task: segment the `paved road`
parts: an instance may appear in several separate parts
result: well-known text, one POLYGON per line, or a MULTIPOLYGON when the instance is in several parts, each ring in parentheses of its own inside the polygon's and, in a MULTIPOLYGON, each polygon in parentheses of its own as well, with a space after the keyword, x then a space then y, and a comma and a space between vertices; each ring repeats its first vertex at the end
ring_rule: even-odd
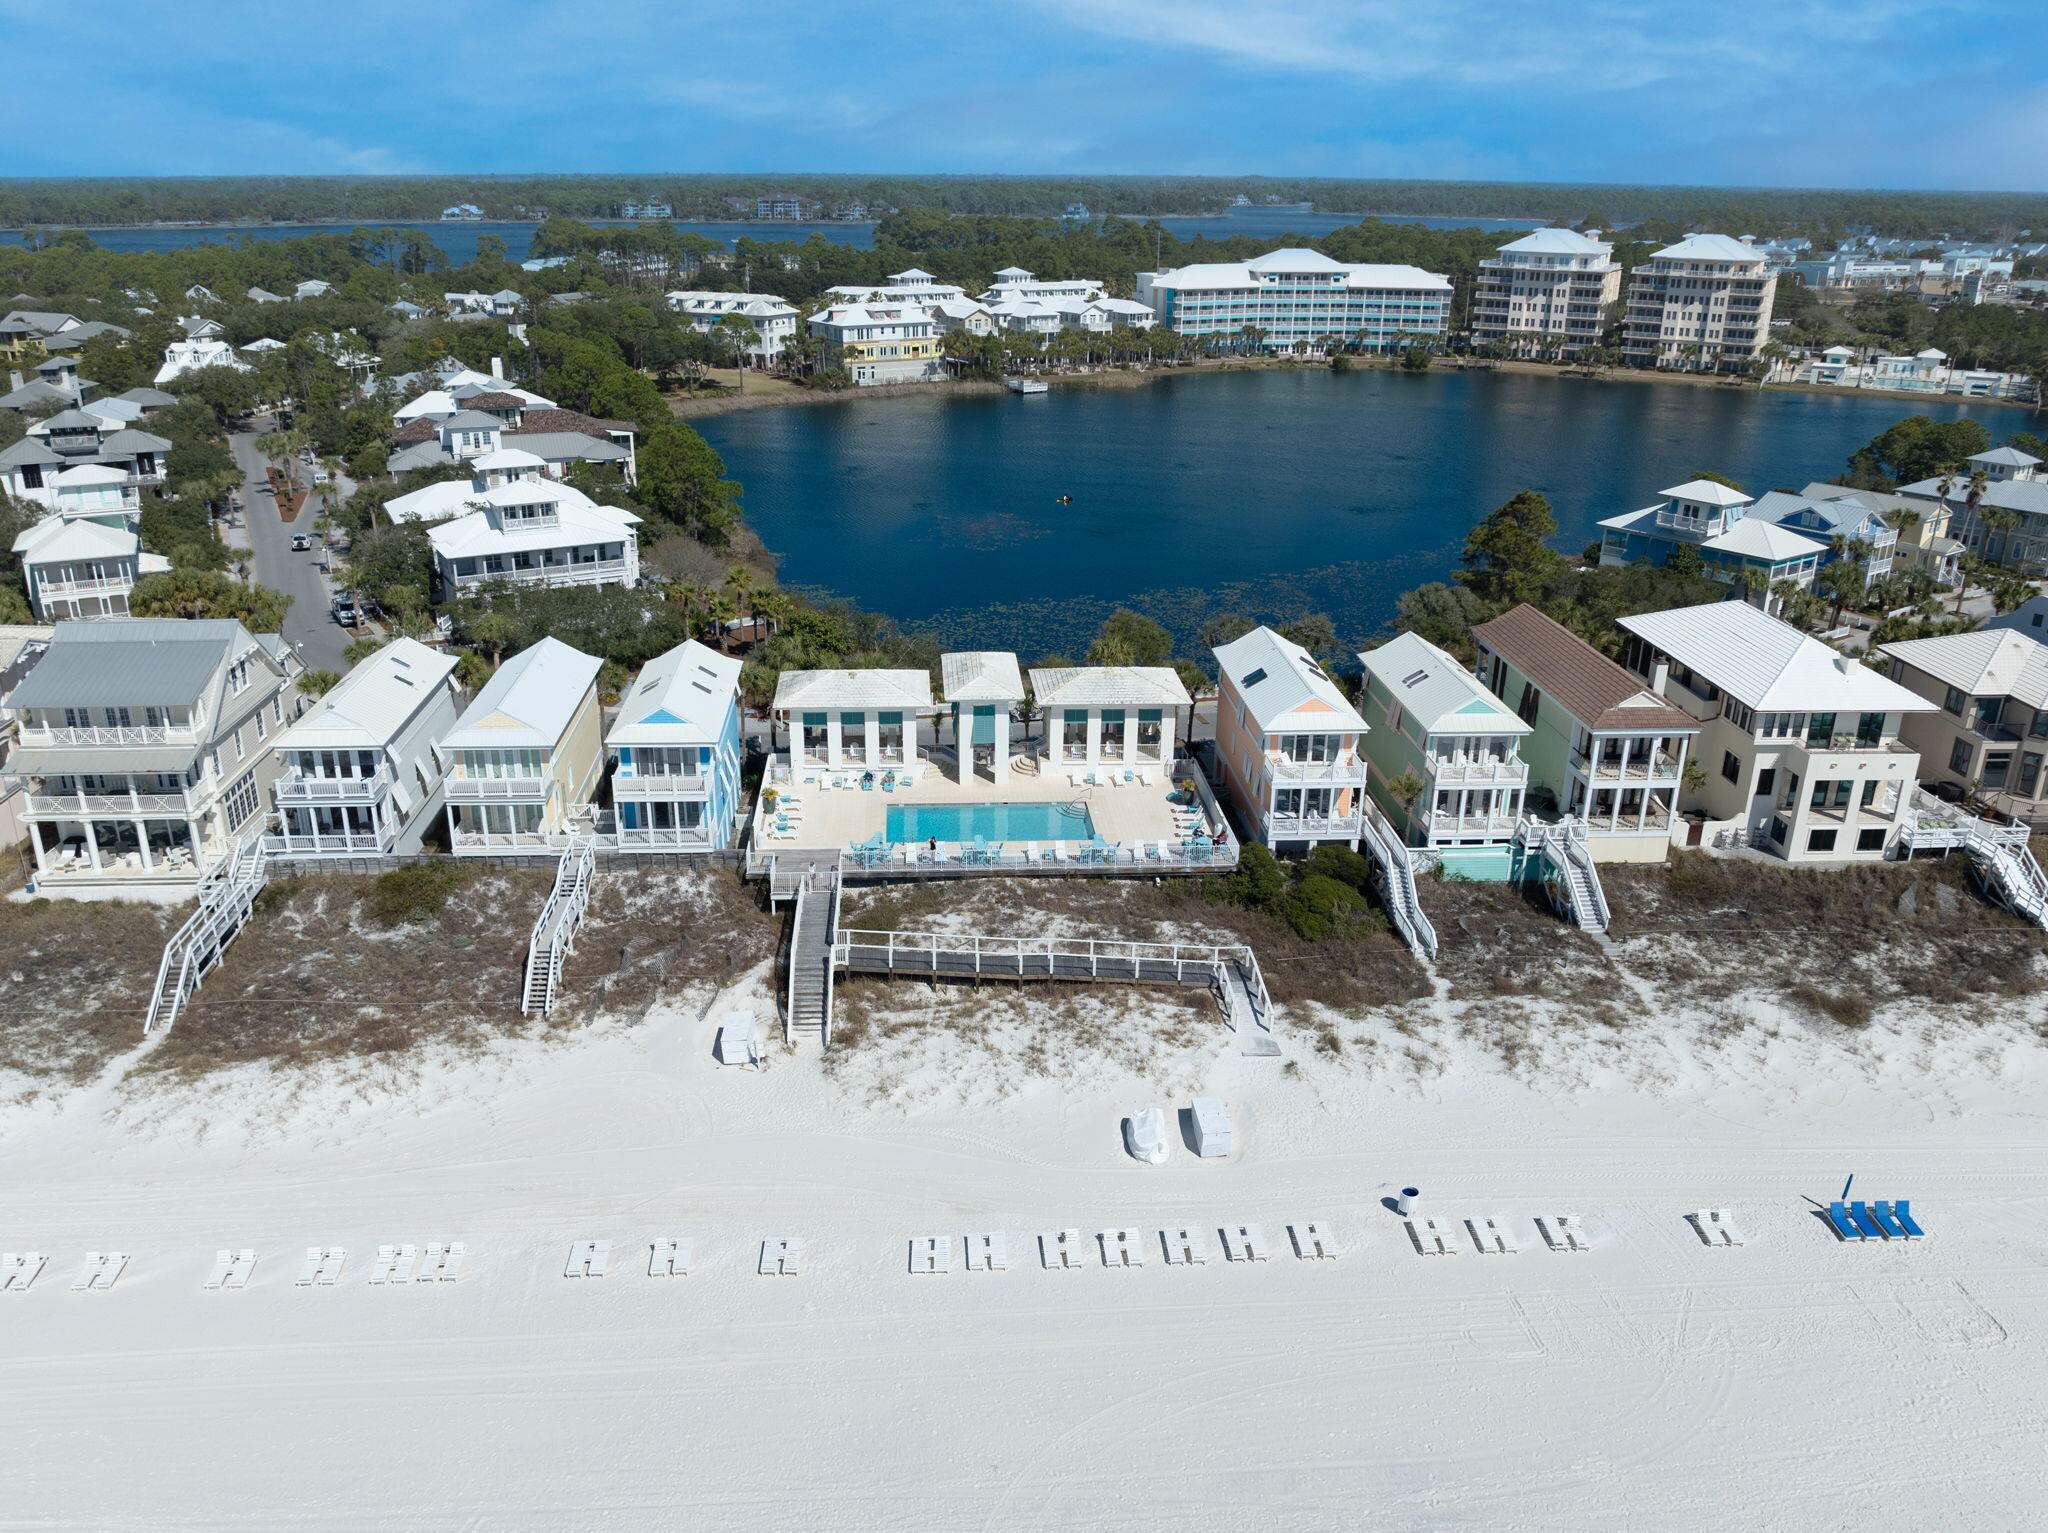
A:
POLYGON ((250 550, 255 581, 293 598, 281 632, 298 650, 308 669, 348 670, 343 652, 354 635, 334 622, 329 609, 330 587, 317 567, 318 539, 314 538, 314 552, 294 552, 289 545, 294 532, 303 531, 311 535, 320 504, 311 498, 294 523, 281 522, 273 496, 257 488, 265 483, 266 462, 254 444, 266 425, 234 432, 230 438, 231 449, 246 478, 242 493, 246 525, 243 531, 250 550))

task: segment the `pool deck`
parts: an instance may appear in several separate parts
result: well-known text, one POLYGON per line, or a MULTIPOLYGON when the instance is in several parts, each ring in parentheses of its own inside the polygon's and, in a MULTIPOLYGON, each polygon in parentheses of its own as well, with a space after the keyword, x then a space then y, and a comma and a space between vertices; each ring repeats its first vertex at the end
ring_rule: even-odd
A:
MULTIPOLYGON (((802 802, 794 836, 778 837, 767 831, 772 819, 757 804, 753 822, 753 854, 793 859, 804 854, 843 853, 886 832, 887 810, 894 805, 1085 804, 1098 836, 1145 857, 1139 846, 1166 842, 1171 852, 1182 840, 1169 799, 1180 776, 1199 776, 1199 770, 1184 761, 1171 770, 1153 769, 1151 785, 1074 787, 1063 772, 1056 777, 1040 777, 1033 768, 1013 769, 1007 781, 996 783, 981 775, 965 787, 934 769, 942 764, 927 760, 919 783, 892 791, 798 785, 793 791, 802 802)), ((1200 790, 1206 824, 1213 829, 1221 818, 1204 782, 1200 790)), ((1006 863, 1023 857, 1024 842, 1005 842, 1006 863)), ((971 847, 942 842, 947 857, 957 860, 971 847)), ((1215 860, 1225 866, 1235 862, 1235 840, 1215 860)), ((1072 839, 1065 844, 1070 855, 1083 843, 1072 839)), ((901 864, 901 853, 892 851, 892 860, 901 864)), ((1041 856, 1051 848, 1040 842, 1041 856)))

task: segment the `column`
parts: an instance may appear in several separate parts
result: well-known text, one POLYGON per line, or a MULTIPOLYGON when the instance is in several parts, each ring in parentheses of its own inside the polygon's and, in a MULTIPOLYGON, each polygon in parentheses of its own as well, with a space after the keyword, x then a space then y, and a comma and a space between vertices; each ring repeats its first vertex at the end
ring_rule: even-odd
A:
POLYGON ((956 757, 956 780, 962 786, 968 786, 973 780, 973 750, 974 706, 967 702, 956 702, 953 707, 956 757))
POLYGON ((1010 713, 1008 704, 1000 703, 994 706, 992 722, 993 727, 992 776, 996 783, 1008 782, 1008 759, 1010 747, 1010 713))
POLYGON ((1100 764, 1101 736, 1101 723, 1099 710, 1091 708, 1086 710, 1085 743, 1085 759, 1087 766, 1092 768, 1100 764))
POLYGON ((88 819, 81 822, 85 833, 85 846, 94 871, 100 871, 102 867, 99 851, 96 822, 88 819))
POLYGON ((863 716, 866 767, 871 770, 879 770, 881 757, 879 711, 870 709, 863 716))
POLYGON ((825 766, 835 770, 843 765, 842 750, 842 728, 839 715, 836 711, 825 714, 825 766))
POLYGON ((138 819, 133 823, 136 830, 142 870, 145 874, 153 872, 154 868, 149 841, 147 820, 138 819))

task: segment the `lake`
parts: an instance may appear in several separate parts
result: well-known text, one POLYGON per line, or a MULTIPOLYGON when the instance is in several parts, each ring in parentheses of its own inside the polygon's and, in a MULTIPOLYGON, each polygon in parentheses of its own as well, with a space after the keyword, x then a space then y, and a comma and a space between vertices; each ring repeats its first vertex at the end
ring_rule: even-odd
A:
POLYGON ((1997 439, 2030 423, 2025 412, 1992 406, 1471 372, 1333 374, 1303 370, 1169 376, 1135 388, 1058 387, 1042 396, 901 397, 755 410, 694 421, 744 486, 747 518, 782 559, 783 580, 939 630, 950 643, 1039 654, 1078 652, 1107 612, 1126 602, 1163 620, 1186 642, 1218 610, 1284 617, 1327 610, 1350 642, 1364 640, 1388 620, 1401 591, 1448 574, 1470 526, 1523 487, 1548 495, 1561 523, 1559 546, 1578 550, 1595 540, 1597 520, 1652 503, 1661 489, 1713 469, 1758 492, 1832 477, 1853 450, 1905 414, 1981 418, 1997 439))
MULTIPOLYGON (((1161 223, 1179 239, 1224 238, 1242 234, 1274 239, 1287 234, 1314 236, 1358 222, 1356 216, 1318 213, 1295 207, 1250 207, 1215 215, 1164 218, 1161 223)), ((346 224, 240 226, 236 227, 131 228, 88 231, 98 247, 125 252, 183 249, 206 243, 230 244, 243 237, 265 240, 295 239, 323 233, 347 233, 355 226, 346 224)), ((873 248, 873 223, 774 223, 708 222, 676 225, 729 245, 741 238, 802 242, 815 233, 855 249, 873 248)), ((536 225, 525 223, 435 223, 395 224, 429 234, 455 265, 465 265, 475 257, 479 237, 489 233, 503 239, 509 259, 526 260, 536 225)), ((1541 227, 1530 221, 1379 215, 1393 221, 1438 228, 1477 227, 1503 231, 1541 227)), ((21 244, 19 231, 0 231, 0 243, 21 244)), ((598 227, 617 227, 615 220, 591 220, 598 227)), ((371 227, 394 227, 372 221, 371 227)))

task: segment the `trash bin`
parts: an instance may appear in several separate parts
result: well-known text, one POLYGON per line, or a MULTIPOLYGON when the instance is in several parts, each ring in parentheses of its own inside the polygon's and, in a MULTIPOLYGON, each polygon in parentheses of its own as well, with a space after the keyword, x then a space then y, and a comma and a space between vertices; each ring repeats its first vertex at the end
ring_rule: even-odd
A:
POLYGON ((1411 1214, 1414 1203, 1419 1197, 1419 1189, 1411 1187, 1401 1188, 1395 1201, 1396 1211, 1403 1215, 1411 1214))
POLYGON ((1233 1140, 1232 1128, 1221 1100, 1201 1097, 1192 1103, 1193 1138, 1196 1155, 1207 1158, 1224 1157, 1231 1152, 1233 1140))

